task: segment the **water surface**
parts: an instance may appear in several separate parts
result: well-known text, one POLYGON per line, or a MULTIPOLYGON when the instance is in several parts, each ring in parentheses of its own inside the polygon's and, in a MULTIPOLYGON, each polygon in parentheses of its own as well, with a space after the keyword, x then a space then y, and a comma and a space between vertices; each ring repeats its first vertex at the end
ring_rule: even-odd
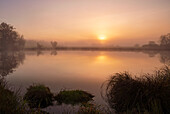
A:
MULTIPOLYGON (((23 94, 26 92, 26 88, 30 85, 34 83, 40 83, 49 86, 52 92, 56 93, 63 89, 79 89, 87 91, 95 95, 94 99, 96 103, 101 104, 106 104, 104 100, 102 99, 101 94, 101 86, 105 81, 109 79, 112 74, 119 72, 128 71, 133 74, 139 74, 138 77, 142 73, 152 73, 155 69, 163 66, 169 62, 170 58, 168 52, 163 53, 151 52, 143 53, 145 52, 126 52, 104 51, 60 51, 56 52, 46 51, 39 52, 35 51, 26 51, 22 53, 22 57, 14 55, 14 58, 19 57, 15 60, 19 63, 15 67, 14 65, 13 72, 9 72, 7 76, 5 77, 11 86, 15 88, 20 88, 22 92, 20 93, 23 94), (22 60, 20 63, 20 58, 22 60)), ((3 58, 1 53, 1 60, 3 58)))

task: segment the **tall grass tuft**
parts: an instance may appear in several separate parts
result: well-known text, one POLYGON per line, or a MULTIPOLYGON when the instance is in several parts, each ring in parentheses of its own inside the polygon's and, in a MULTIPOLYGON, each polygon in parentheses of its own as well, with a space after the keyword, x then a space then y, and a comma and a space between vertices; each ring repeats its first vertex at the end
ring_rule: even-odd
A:
POLYGON ((157 112, 161 113, 168 114, 170 113, 170 70, 167 66, 156 71, 152 74, 144 74, 139 78, 131 78, 135 76, 133 76, 127 72, 114 74, 108 82, 107 84, 106 93, 107 101, 111 107, 111 108, 115 109, 117 113, 128 112, 133 112, 138 113, 145 112, 152 113, 157 112))
POLYGON ((23 101, 22 103, 22 99, 19 97, 19 93, 17 92, 15 92, 10 89, 9 88, 7 85, 7 83, 2 79, 0 79, 0 114, 14 114, 14 113, 18 114, 22 114, 28 111, 27 110, 27 109, 24 103, 23 101))

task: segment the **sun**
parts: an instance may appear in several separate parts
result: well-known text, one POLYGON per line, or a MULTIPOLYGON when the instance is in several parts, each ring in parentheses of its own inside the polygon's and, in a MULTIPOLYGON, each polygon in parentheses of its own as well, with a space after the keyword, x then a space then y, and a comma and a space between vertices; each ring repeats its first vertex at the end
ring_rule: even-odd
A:
POLYGON ((106 36, 102 35, 101 35, 97 38, 100 40, 106 40, 106 36))

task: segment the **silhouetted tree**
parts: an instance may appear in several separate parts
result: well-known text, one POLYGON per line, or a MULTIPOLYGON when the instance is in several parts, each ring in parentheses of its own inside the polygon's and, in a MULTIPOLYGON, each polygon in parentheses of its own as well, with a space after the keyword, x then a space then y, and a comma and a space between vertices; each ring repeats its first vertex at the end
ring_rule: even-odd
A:
POLYGON ((23 49, 25 44, 25 41, 22 35, 21 36, 13 29, 16 29, 12 26, 8 24, 3 22, 3 23, 0 24, 0 49, 2 50, 6 50, 10 49, 14 50, 23 49))
POLYGON ((162 35, 160 38, 160 46, 166 48, 170 49, 170 33, 166 34, 168 35, 162 35))
POLYGON ((139 48, 141 46, 139 44, 135 44, 134 46, 135 48, 139 48))
POLYGON ((143 48, 150 49, 158 49, 159 47, 160 46, 153 41, 149 41, 149 43, 142 46, 143 48))
POLYGON ((41 45, 42 44, 37 43, 37 49, 40 50, 44 47, 41 45))
POLYGON ((21 36, 18 40, 17 43, 18 41, 18 47, 19 49, 23 49, 25 45, 26 40, 25 42, 24 37, 22 34, 21 36))
POLYGON ((51 42, 52 48, 55 49, 56 49, 57 45, 57 42, 55 41, 53 42, 51 42))

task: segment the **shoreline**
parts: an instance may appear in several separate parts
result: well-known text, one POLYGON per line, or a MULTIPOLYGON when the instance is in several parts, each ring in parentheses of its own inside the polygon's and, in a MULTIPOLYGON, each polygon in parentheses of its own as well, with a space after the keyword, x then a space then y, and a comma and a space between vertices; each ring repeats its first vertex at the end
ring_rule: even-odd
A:
POLYGON ((76 50, 81 51, 170 51, 170 48, 150 48, 136 47, 138 48, 132 47, 56 47, 55 49, 51 48, 44 48, 40 49, 36 48, 26 48, 23 50, 54 50, 58 51, 56 50, 61 51, 59 50, 64 51, 68 51, 66 50, 70 51, 68 50, 74 51, 78 51, 76 50))

